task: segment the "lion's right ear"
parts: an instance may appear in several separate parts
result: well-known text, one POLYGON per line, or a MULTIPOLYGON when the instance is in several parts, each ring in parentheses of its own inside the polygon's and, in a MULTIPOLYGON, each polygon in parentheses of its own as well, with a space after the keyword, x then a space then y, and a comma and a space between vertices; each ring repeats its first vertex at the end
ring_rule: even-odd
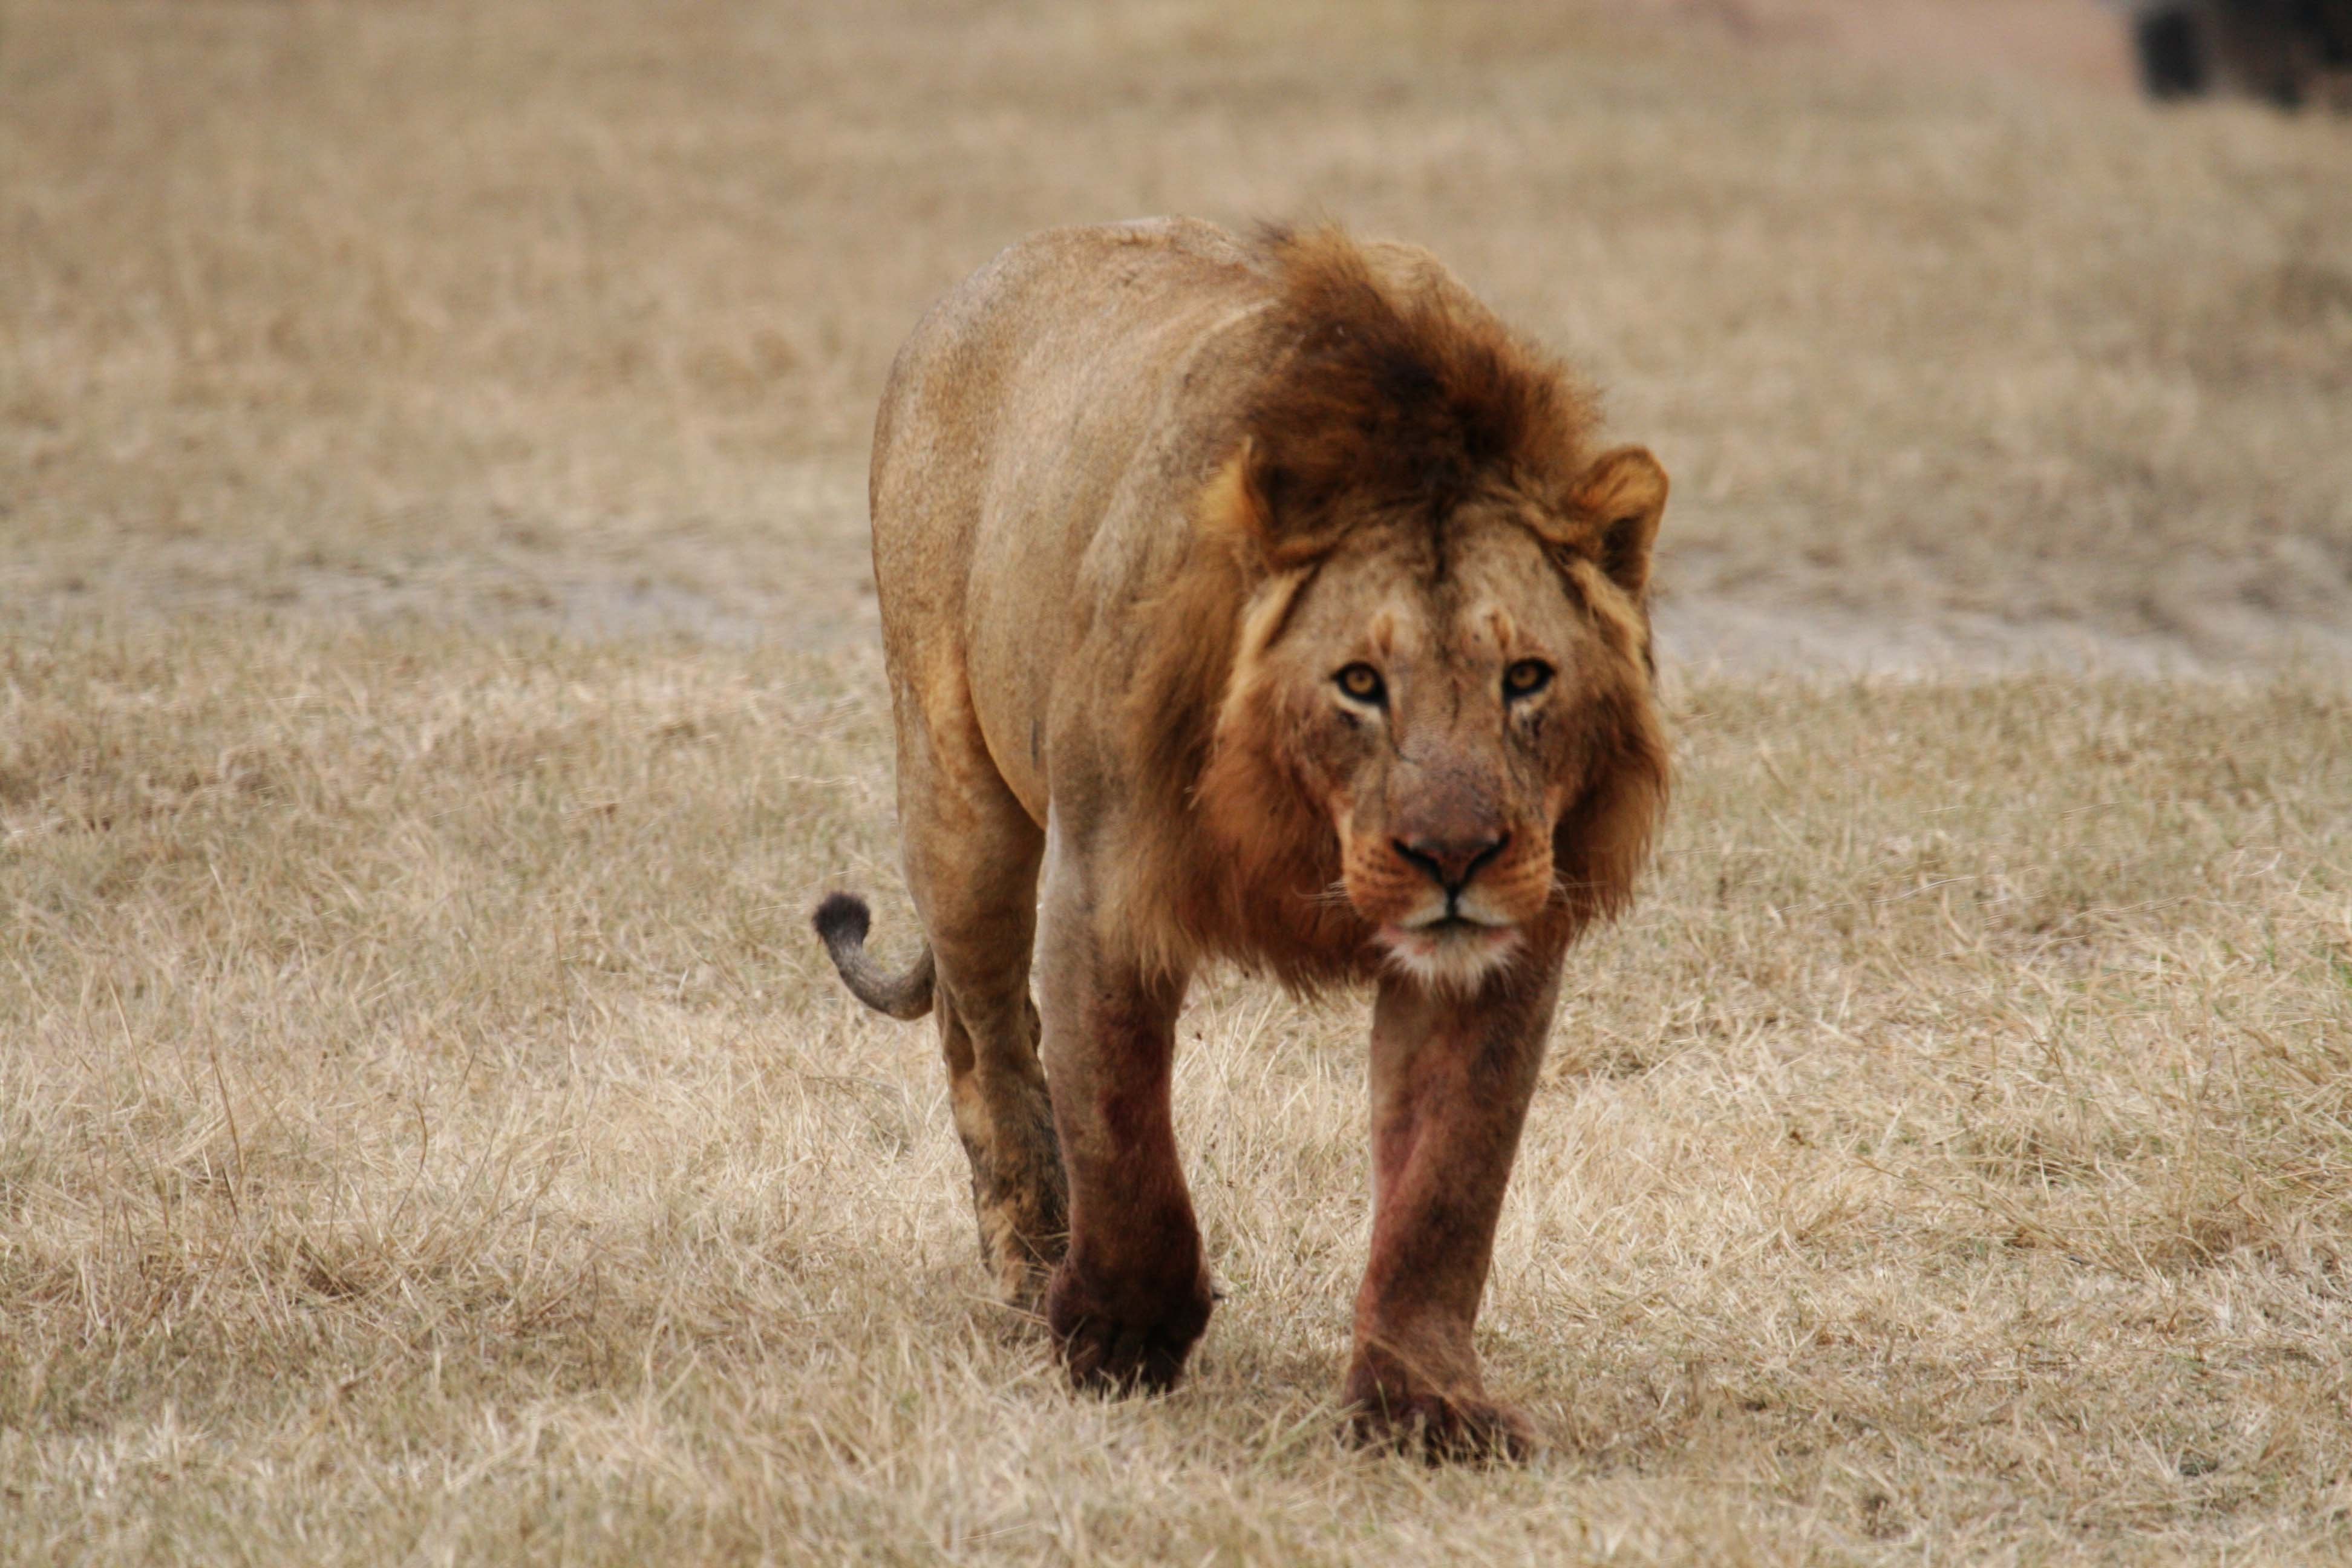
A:
POLYGON ((1290 478, 1255 437, 1245 435, 1203 490, 1199 504, 1200 525, 1204 534, 1226 542, 1253 575, 1291 570, 1326 554, 1335 542, 1328 528, 1321 532, 1302 528, 1280 508, 1290 478))
POLYGON ((1275 550, 1271 509, 1263 481, 1256 441, 1246 436, 1202 492, 1198 519, 1203 533, 1228 545, 1238 559, 1260 569, 1270 564, 1275 550))

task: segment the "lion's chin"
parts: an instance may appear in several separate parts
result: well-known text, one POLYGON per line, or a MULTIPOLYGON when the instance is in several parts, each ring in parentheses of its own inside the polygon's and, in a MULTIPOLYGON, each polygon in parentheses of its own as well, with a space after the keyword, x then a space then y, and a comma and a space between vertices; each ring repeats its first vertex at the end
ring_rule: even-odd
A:
POLYGON ((1492 926, 1454 918, 1416 927, 1383 925, 1377 933, 1391 968, 1433 991, 1472 992, 1509 961, 1520 945, 1520 932, 1516 926, 1492 926))

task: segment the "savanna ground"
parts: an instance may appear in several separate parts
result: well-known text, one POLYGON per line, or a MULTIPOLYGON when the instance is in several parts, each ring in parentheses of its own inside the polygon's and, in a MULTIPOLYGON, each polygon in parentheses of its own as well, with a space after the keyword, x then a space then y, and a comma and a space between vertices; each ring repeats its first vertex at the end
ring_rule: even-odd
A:
POLYGON ((0 16, 0 1560, 53 1562, 1295 1562, 2318 1561, 2352 1544, 2352 131, 2234 105, 2155 114, 2116 88, 2110 17, 2056 0, 1568 6, 1134 5, 5 4, 0 16), (877 941, 908 951, 861 503, 866 425, 889 353, 929 298, 1033 227, 1158 211, 1330 216, 1424 242, 1606 387, 1615 428, 1654 444, 1677 479, 1662 569, 1682 786, 1643 905, 1580 952, 1501 1237, 1484 1349, 1552 1440, 1530 1468, 1437 1470, 1341 1448, 1332 1407, 1366 1226, 1360 1003, 1307 1010, 1243 979, 1204 983, 1186 1025, 1178 1115, 1225 1300, 1183 1391, 1148 1404, 1070 1396, 1034 1330, 986 1301, 930 1033, 860 1014, 829 977, 803 919, 826 887, 880 893, 877 941))

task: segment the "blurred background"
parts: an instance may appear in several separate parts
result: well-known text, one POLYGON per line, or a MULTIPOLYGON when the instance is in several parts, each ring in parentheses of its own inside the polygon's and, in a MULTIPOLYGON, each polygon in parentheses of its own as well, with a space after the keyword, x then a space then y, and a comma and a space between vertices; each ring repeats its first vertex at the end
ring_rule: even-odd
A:
POLYGON ((1318 216, 1424 245, 1602 386, 1616 432, 1654 445, 1676 478, 1663 563, 1668 656, 1696 663, 1984 667, 2053 659, 2194 669, 2352 647, 2352 118, 2330 112, 2344 82, 2344 6, 2325 1, 2125 5, 2085 0, 1144 1, 1116 5, 898 0, 837 5, 620 0, 11 0, 0 14, 0 593, 35 615, 225 605, 830 648, 872 645, 862 481, 870 416, 890 354, 929 300, 1005 244, 1040 226, 1177 211, 1229 222, 1318 216))
POLYGON ((0 0, 0 1562, 1764 1563, 2335 1560, 2352 1515, 2352 116, 2326 0, 0 0), (910 953, 864 510, 868 428, 890 357, 930 300, 1034 229, 1160 213, 1333 220, 1423 245, 1601 387, 1615 434, 1654 446, 1675 478, 1658 563, 1677 797, 1636 913, 1579 948, 1498 1242, 1480 1347, 1559 1448, 1529 1470, 1443 1472, 1356 1458, 1329 1440, 1365 1228, 1362 998, 1306 1008, 1226 973, 1196 985, 1174 1092, 1210 1251, 1230 1290, 1184 1394, 1141 1403, 1069 1398, 1040 1337, 988 1303, 934 1035, 857 1008, 805 926, 824 889, 875 894, 878 949, 910 953))

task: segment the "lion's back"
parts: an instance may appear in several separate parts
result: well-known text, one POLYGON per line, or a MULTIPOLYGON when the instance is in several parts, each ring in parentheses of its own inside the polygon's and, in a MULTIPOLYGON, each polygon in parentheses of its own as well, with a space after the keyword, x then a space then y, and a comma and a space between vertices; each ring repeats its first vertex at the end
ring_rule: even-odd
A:
POLYGON ((1202 345, 1273 297, 1263 258, 1221 229, 1196 220, 1169 217, 1096 227, 1049 230, 1010 247, 951 289, 924 317, 896 357, 877 415, 870 486, 875 570, 887 649, 902 688, 963 686, 1006 775, 1024 796, 1033 793, 1029 741, 1069 649, 1082 640, 1098 605, 1122 592, 1116 579, 1150 571, 1149 554, 1170 545, 1135 520, 1164 512, 1157 490, 1177 482, 1189 453, 1238 416, 1254 354, 1211 353, 1204 369, 1202 345))
POLYGON ((894 358, 877 415, 872 478, 877 488, 903 468, 921 468, 936 478, 941 467, 1004 435, 1026 409, 1082 380, 1106 347, 1148 324, 1171 300, 1233 285, 1255 273, 1251 254, 1222 228, 1180 216, 1046 230, 1010 247, 954 286, 926 312, 894 358))

